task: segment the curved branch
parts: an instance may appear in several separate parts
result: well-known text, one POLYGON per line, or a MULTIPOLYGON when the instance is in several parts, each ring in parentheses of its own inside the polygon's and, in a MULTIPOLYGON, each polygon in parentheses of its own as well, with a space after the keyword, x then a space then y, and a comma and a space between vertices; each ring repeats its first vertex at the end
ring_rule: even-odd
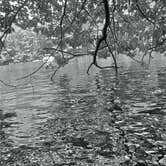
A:
POLYGON ((22 77, 15 79, 17 80, 21 80, 29 77, 33 75, 39 71, 46 63, 47 62, 43 63, 41 63, 43 64, 39 66, 36 70, 29 74, 22 77))
POLYGON ((16 87, 18 86, 10 84, 9 84, 2 80, 0 80, 0 82, 6 86, 11 87, 17 88, 16 87))
POLYGON ((53 83, 54 81, 54 77, 57 72, 60 68, 60 66, 58 66, 51 76, 51 78, 50 78, 53 83))
POLYGON ((118 74, 118 70, 117 61, 115 56, 112 51, 112 50, 107 41, 105 41, 110 53, 111 53, 114 63, 116 71, 116 74, 118 74))

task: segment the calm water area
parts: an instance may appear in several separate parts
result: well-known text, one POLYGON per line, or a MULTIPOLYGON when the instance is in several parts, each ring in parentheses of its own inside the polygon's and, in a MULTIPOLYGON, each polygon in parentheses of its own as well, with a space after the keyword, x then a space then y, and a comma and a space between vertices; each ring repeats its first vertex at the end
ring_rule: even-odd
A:
MULTIPOLYGON (((12 64, 0 67, 0 79, 11 85, 17 85, 17 87, 10 87, 0 83, 0 142, 2 154, 8 151, 23 146, 41 148, 45 141, 54 140, 61 142, 58 145, 62 155, 63 153, 64 145, 67 141, 70 142, 66 137, 84 137, 91 145, 98 145, 97 140, 101 143, 101 134, 95 135, 97 131, 101 131, 116 134, 120 131, 115 130, 110 124, 112 114, 108 111, 112 100, 115 100, 122 109, 119 113, 117 110, 114 125, 119 126, 126 134, 131 144, 139 144, 147 153, 153 149, 150 144, 154 144, 157 146, 161 146, 166 149, 166 57, 153 54, 159 57, 152 59, 150 65, 142 66, 138 63, 125 56, 119 57, 119 75, 116 77, 113 69, 106 69, 100 70, 94 67, 90 71, 90 75, 87 75, 86 71, 91 61, 91 57, 81 57, 73 59, 66 65, 57 72, 53 82, 49 79, 54 70, 43 68, 32 76, 22 80, 15 79, 28 74, 35 70, 41 63, 35 62, 12 64), (148 145, 147 141, 151 142, 148 145)), ((111 65, 111 59, 100 60, 101 65, 111 65)), ((100 151, 99 155, 106 157, 100 151)))

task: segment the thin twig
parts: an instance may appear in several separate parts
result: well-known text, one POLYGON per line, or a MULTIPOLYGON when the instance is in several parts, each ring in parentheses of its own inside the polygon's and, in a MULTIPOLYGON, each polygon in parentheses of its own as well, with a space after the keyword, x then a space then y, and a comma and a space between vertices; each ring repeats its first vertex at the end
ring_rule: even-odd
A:
MULTIPOLYGON (((94 53, 94 51, 89 51, 85 53, 72 53, 68 51, 61 50, 56 48, 51 47, 49 48, 44 48, 44 50, 54 50, 60 52, 64 52, 62 53, 68 54, 74 57, 82 56, 91 54, 92 56, 94 53)), ((103 47, 99 49, 103 49, 106 47, 103 47)), ((71 59, 69 58, 64 58, 67 59, 71 59)))
POLYGON ((145 13, 144 15, 144 13, 140 7, 138 3, 138 0, 136 0, 136 6, 140 14, 149 22, 154 25, 155 25, 155 22, 154 22, 147 17, 145 13))
POLYGON ((2 48, 6 47, 5 46, 4 44, 10 29, 11 29, 11 27, 16 18, 17 15, 20 11, 25 5, 28 1, 29 0, 25 0, 22 5, 18 8, 16 12, 13 16, 12 20, 10 20, 8 27, 6 29, 0 37, 0 44, 1 42, 0 50, 0 54, 2 52, 2 48))
POLYGON ((39 71, 46 63, 47 62, 43 63, 42 63, 36 70, 29 74, 22 77, 15 79, 17 80, 21 80, 29 77, 33 75, 39 71))
POLYGON ((0 80, 0 82, 6 86, 11 87, 17 88, 16 87, 18 86, 10 84, 9 84, 2 80, 0 80))
POLYGON ((53 79, 55 75, 60 68, 62 66, 58 66, 51 76, 51 78, 50 78, 53 83, 54 81, 54 79, 53 79))
MULTIPOLYGON (((44 68, 44 66, 47 62, 47 61, 43 63, 38 67, 38 68, 31 73, 22 77, 15 79, 17 80, 21 80, 29 77, 33 75, 39 71, 43 66, 44 68)), ((60 42, 59 42, 56 48, 54 49, 58 49, 60 42)), ((49 58, 51 56, 50 54, 49 58)))
MULTIPOLYGON (((61 50, 64 50, 62 49, 63 47, 63 42, 62 44, 63 38, 63 20, 65 16, 66 12, 67 2, 67 0, 65 0, 65 2, 62 15, 61 18, 60 23, 61 37, 60 36, 61 44, 61 50)), ((62 57, 64 57, 63 52, 60 53, 62 53, 62 57)))
POLYGON ((111 53, 114 63, 116 72, 116 76, 118 73, 118 68, 116 58, 112 51, 112 50, 107 41, 105 41, 110 53, 111 53))

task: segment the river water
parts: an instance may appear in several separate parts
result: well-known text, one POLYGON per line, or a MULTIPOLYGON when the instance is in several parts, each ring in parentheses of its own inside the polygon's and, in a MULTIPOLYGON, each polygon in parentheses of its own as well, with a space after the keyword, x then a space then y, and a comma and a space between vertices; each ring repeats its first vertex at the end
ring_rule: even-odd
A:
MULTIPOLYGON (((118 134, 120 130, 125 132, 129 143, 143 148, 145 152, 158 151, 156 148, 161 147, 166 150, 166 71, 166 57, 155 54, 159 58, 154 58, 149 65, 142 66, 138 63, 125 56, 119 57, 119 75, 115 76, 114 69, 108 69, 100 70, 93 67, 90 71, 90 76, 85 73, 91 61, 91 57, 81 57, 73 59, 65 66, 58 71, 55 76, 53 83, 50 79, 53 70, 43 68, 32 76, 22 80, 16 80, 16 79, 28 74, 35 70, 40 64, 40 62, 34 62, 22 64, 11 64, 7 66, 1 66, 0 79, 10 85, 17 85, 17 87, 7 86, 1 83, 0 88, 0 141, 2 154, 16 148, 24 146, 29 147, 41 147, 45 141, 55 140, 58 142, 61 138, 61 146, 64 139, 63 145, 59 149, 62 151, 64 144, 70 143, 74 146, 80 146, 74 142, 71 138, 77 138, 84 137, 92 147, 99 145, 96 140, 101 144, 101 134, 96 135, 97 132, 102 131, 118 134), (110 110, 110 105, 112 105, 112 100, 122 108, 119 113, 117 108, 113 114, 110 110), (153 144, 153 148, 148 144, 153 144), (113 115, 115 117, 112 122, 113 115)), ((100 60, 101 65, 110 65, 112 62, 110 58, 106 60, 100 60)), ((96 154, 104 158, 109 156, 104 156, 103 149, 96 154)), ((90 160, 88 157, 88 160, 82 159, 84 164, 90 160)), ((101 165, 101 159, 98 158, 98 165, 101 165)), ((109 136, 113 139, 113 135, 109 136)))

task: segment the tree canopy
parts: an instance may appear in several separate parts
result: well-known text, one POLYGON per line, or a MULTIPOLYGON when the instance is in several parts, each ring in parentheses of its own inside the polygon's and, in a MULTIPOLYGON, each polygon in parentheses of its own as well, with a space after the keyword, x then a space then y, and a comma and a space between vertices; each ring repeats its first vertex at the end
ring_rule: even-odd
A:
MULTIPOLYGON (((148 54, 150 58, 153 51, 164 52, 166 47, 166 0, 56 0, 10 0, 0 0, 0 41, 1 51, 5 46, 5 42, 8 35, 15 31, 14 25, 23 29, 30 29, 38 35, 43 35, 52 42, 46 45, 46 49, 54 47, 55 50, 61 52, 63 57, 64 50, 71 48, 75 50, 80 49, 93 50, 86 53, 93 55, 93 61, 89 67, 88 72, 92 65, 102 68, 97 62, 97 56, 112 56, 116 68, 117 67, 116 60, 116 54, 124 53, 131 57, 134 57, 138 51, 143 52, 143 57, 148 54)), ((25 42, 31 42, 29 40, 25 42)))

